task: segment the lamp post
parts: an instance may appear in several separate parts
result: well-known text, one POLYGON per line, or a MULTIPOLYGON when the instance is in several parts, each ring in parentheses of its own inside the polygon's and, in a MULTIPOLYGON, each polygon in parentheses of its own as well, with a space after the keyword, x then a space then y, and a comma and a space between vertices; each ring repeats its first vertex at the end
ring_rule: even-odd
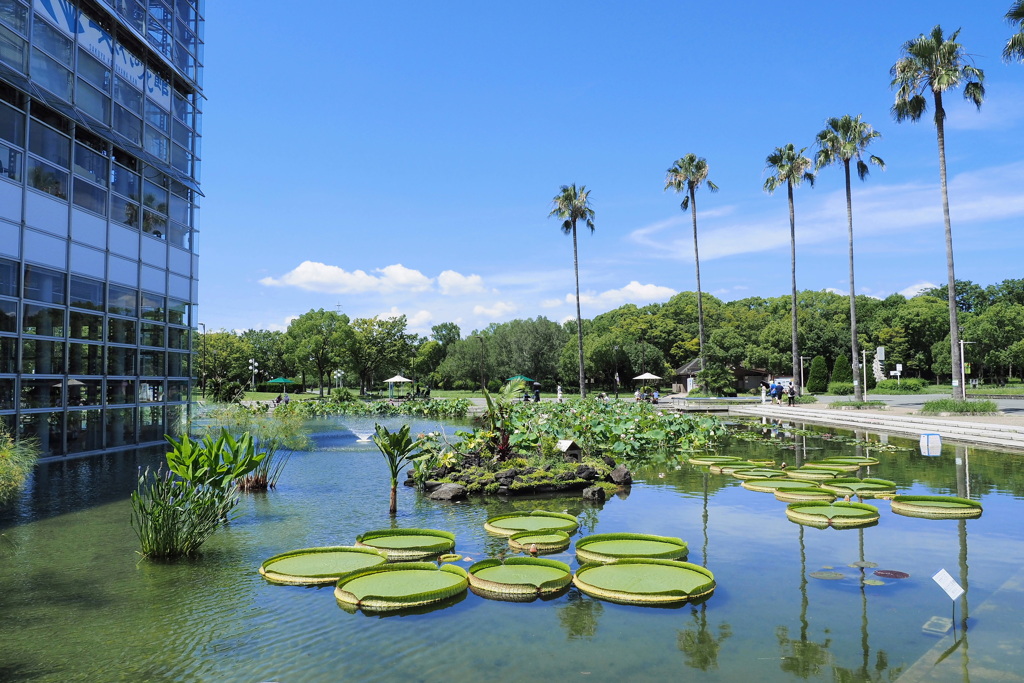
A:
POLYGON ((200 370, 201 390, 203 398, 205 399, 206 377, 206 327, 204 323, 198 322, 198 326, 202 327, 202 344, 200 370))
POLYGON ((619 379, 617 358, 618 356, 619 346, 615 344, 614 349, 614 354, 615 376, 615 396, 617 402, 619 398, 619 379))
POLYGON ((964 352, 964 345, 975 343, 971 341, 966 341, 961 338, 959 341, 960 347, 960 381, 965 401, 966 399, 966 378, 964 352))
POLYGON ((800 355, 800 376, 799 389, 800 395, 803 395, 803 390, 806 381, 804 371, 804 359, 809 359, 811 358, 800 355))
POLYGON ((258 362, 254 359, 249 359, 249 367, 251 371, 251 386, 253 391, 255 391, 255 378, 257 370, 259 366, 258 362))

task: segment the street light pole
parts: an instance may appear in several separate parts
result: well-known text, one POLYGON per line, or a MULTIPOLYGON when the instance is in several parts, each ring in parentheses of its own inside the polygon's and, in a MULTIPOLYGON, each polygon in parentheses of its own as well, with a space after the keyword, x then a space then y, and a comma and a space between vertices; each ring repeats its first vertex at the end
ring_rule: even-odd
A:
POLYGON ((803 395, 803 392, 806 380, 804 372, 804 360, 811 358, 800 355, 800 378, 799 387, 800 395, 803 395))
POLYGON ((252 376, 251 384, 252 390, 255 391, 255 377, 259 363, 254 359, 249 359, 249 365, 251 372, 251 378, 252 376))
POLYGON ((616 345, 614 347, 614 354, 615 376, 615 396, 617 402, 619 398, 619 385, 618 362, 617 364, 619 347, 620 346, 616 345))
POLYGON ((966 375, 965 370, 964 347, 965 344, 971 344, 976 343, 971 341, 965 341, 961 338, 959 341, 960 347, 960 381, 965 401, 966 399, 966 375))

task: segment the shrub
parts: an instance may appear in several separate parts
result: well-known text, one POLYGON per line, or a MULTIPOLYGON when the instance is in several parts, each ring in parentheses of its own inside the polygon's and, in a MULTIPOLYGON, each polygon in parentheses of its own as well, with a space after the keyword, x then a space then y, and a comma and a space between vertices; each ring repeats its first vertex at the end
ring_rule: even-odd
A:
POLYGON ((836 359, 833 367, 829 387, 833 383, 850 383, 852 392, 853 372, 850 360, 845 354, 841 354, 836 359))
POLYGON ((813 393, 822 393, 827 390, 828 376, 828 372, 826 360, 823 356, 818 355, 812 360, 806 385, 806 390, 813 393))
POLYGON ((827 393, 833 395, 854 395, 854 386, 852 382, 843 382, 831 381, 827 387, 827 393))
POLYGON ((244 398, 245 392, 243 385, 237 381, 233 381, 217 379, 212 379, 208 382, 207 391, 208 395, 214 402, 223 402, 228 403, 240 401, 244 398))
POLYGON ((337 402, 350 402, 356 400, 356 396, 347 388, 334 388, 331 393, 333 400, 337 402))
POLYGON ((957 400, 950 398, 943 398, 925 402, 921 410, 923 414, 949 413, 960 414, 983 414, 998 413, 998 407, 994 401, 986 400, 981 401, 957 400))
POLYGON ((929 383, 925 380, 917 378, 908 378, 900 380, 884 380, 877 382, 874 388, 876 392, 890 394, 921 393, 929 383))
POLYGON ((35 441, 23 439, 17 442, 6 430, 3 425, 0 425, 0 503, 12 497, 20 490, 36 462, 38 454, 38 447, 35 441))

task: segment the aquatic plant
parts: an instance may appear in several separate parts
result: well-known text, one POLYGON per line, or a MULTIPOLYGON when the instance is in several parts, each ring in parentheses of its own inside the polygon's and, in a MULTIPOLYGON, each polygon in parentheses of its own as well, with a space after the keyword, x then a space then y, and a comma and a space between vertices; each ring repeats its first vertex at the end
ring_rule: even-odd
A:
POLYGON ((410 428, 408 424, 402 426, 398 432, 390 432, 385 426, 378 423, 375 427, 375 435, 371 438, 386 460, 390 475, 390 495, 389 514, 393 515, 397 514, 397 484, 398 476, 402 469, 413 460, 413 453, 420 445, 419 440, 413 441, 410 435, 410 428))
POLYGON ((237 491, 231 486, 227 490, 197 484, 177 478, 173 472, 146 468, 139 476, 137 490, 131 493, 131 524, 140 541, 142 557, 165 559, 195 555, 201 546, 215 531, 237 501, 237 491))
POLYGON ((36 441, 29 439, 17 440, 0 424, 0 502, 4 502, 14 496, 22 487, 35 464, 38 456, 38 446, 36 441))
POLYGON ((187 434, 178 439, 166 434, 165 439, 171 444, 172 450, 166 453, 166 460, 171 471, 186 481, 201 487, 209 487, 224 491, 230 489, 236 480, 252 472, 266 456, 266 452, 257 452, 254 439, 247 431, 236 439, 223 427, 217 439, 207 434, 201 441, 193 441, 187 434))

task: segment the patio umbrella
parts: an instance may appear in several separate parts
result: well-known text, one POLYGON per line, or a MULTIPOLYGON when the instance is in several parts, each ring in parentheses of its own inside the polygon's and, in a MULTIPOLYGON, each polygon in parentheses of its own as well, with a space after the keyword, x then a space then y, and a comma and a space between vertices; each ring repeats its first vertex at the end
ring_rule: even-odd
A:
POLYGON ((505 381, 513 382, 514 381, 522 381, 525 383, 532 383, 536 381, 522 374, 518 374, 514 376, 509 378, 505 381))
POLYGON ((284 393, 287 393, 287 385, 295 383, 291 380, 283 377, 279 377, 267 382, 271 383, 284 385, 283 386, 284 393))
POLYGON ((394 383, 409 383, 413 381, 413 380, 403 377, 400 374, 388 379, 384 381, 389 384, 389 398, 394 397, 394 383))
POLYGON ((658 380, 662 378, 649 372, 646 372, 642 374, 633 378, 635 380, 658 380))

